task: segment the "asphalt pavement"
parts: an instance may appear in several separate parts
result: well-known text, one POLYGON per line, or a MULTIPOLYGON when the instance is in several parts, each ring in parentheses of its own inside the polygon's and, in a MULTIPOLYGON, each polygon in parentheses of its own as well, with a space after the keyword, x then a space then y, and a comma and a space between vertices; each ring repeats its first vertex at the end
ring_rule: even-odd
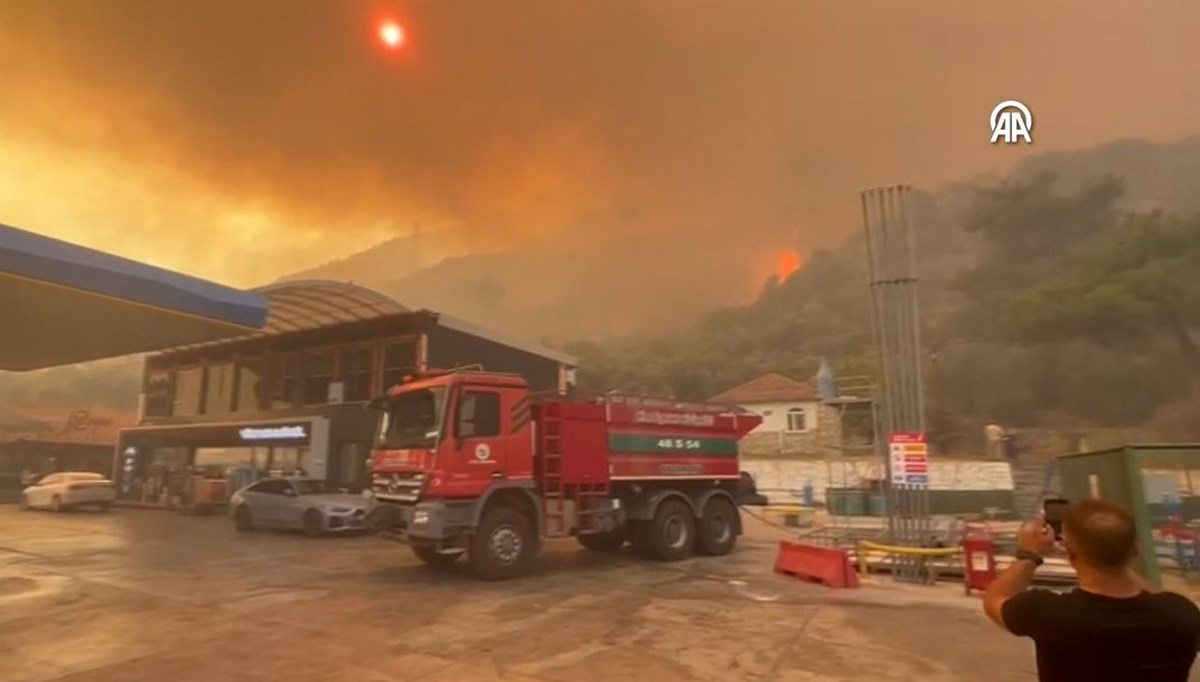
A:
POLYGON ((782 681, 899 680, 992 682, 1035 679, 1031 644, 995 629, 959 587, 899 586, 885 579, 856 590, 833 590, 771 573, 778 530, 753 522, 735 555, 664 564, 585 551, 571 540, 549 543, 534 576, 503 583, 478 583, 461 568, 440 572, 423 567, 404 547, 370 536, 313 539, 282 532, 237 533, 224 516, 194 517, 159 511, 119 509, 107 514, 23 512, 0 505, 0 682, 101 682, 263 680, 295 682, 476 681, 782 681))

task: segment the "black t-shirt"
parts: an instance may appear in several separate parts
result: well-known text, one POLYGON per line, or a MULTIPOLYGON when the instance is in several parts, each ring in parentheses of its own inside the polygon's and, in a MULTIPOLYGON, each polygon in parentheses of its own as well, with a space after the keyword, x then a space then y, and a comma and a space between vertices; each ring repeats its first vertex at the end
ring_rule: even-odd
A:
POLYGON ((1186 682, 1200 643, 1200 609, 1185 597, 1169 592, 1152 594, 1145 592, 1130 598, 1111 598, 1077 589, 1064 594, 1041 590, 1030 590, 1007 600, 1002 609, 1003 622, 1013 634, 1031 637, 1036 643, 1038 672, 1041 682, 1186 682))

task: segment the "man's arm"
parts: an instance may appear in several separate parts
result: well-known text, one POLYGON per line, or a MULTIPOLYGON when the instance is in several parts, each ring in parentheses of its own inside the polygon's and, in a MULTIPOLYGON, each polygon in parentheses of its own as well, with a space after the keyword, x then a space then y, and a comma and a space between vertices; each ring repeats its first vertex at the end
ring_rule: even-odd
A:
MULTIPOLYGON (((1018 557, 1024 554, 1032 558, 1018 558, 985 590, 983 599, 985 613, 997 624, 1016 634, 1025 634, 1026 626, 1004 621, 1004 606, 1011 599, 1026 592, 1031 585, 1035 570, 1040 562, 1036 559, 1043 556, 1054 547, 1055 539, 1054 531, 1045 521, 1044 517, 1040 517, 1034 521, 1023 526, 1017 533, 1018 557)), ((1025 599, 1022 605, 1034 605, 1036 600, 1025 599)), ((1019 609, 1023 612, 1029 609, 1019 609)))
POLYGON ((1017 559, 1002 573, 996 578, 986 590, 983 596, 984 609, 989 618, 1002 627, 1009 628, 1004 621, 1002 613, 1003 606, 1008 600, 1029 589, 1037 566, 1032 560, 1017 559))

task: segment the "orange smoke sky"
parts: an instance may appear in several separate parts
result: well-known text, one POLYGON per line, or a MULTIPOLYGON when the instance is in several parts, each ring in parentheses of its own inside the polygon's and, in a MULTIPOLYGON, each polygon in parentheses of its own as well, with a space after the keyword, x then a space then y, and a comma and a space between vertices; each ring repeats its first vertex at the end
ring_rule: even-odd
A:
POLYGON ((1125 136, 1168 138, 1200 132, 1200 3, 1182 0, 967 3, 956 0, 817 2, 714 0, 527 0, 523 2, 337 0, 131 0, 71 3, 0 0, 0 62, 6 66, 0 124, 0 221, 198 274, 249 286, 344 255, 421 225, 462 231, 480 251, 548 239, 547 259, 577 258, 576 276, 601 284, 619 279, 632 291, 662 290, 666 281, 709 305, 758 290, 762 262, 791 244, 791 225, 818 226, 801 233, 801 249, 828 244, 857 228, 855 192, 859 186, 900 182, 927 185, 1006 165, 1033 151, 1072 148, 1125 136), (1035 112, 1034 149, 1008 149, 988 145, 987 115, 995 101, 1023 99, 1035 112), (406 37, 399 51, 385 53, 377 32, 382 17, 397 17, 406 37))

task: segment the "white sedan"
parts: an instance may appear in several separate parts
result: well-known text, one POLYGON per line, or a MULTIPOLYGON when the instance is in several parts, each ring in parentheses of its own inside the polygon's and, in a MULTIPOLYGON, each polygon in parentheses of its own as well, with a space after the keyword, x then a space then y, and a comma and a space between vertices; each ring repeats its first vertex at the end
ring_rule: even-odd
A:
POLYGON ((61 472, 47 475, 36 483, 24 489, 18 502, 22 509, 31 509, 38 508, 58 511, 85 506, 93 506, 107 512, 115 500, 115 488, 110 480, 98 474, 86 472, 61 472))

